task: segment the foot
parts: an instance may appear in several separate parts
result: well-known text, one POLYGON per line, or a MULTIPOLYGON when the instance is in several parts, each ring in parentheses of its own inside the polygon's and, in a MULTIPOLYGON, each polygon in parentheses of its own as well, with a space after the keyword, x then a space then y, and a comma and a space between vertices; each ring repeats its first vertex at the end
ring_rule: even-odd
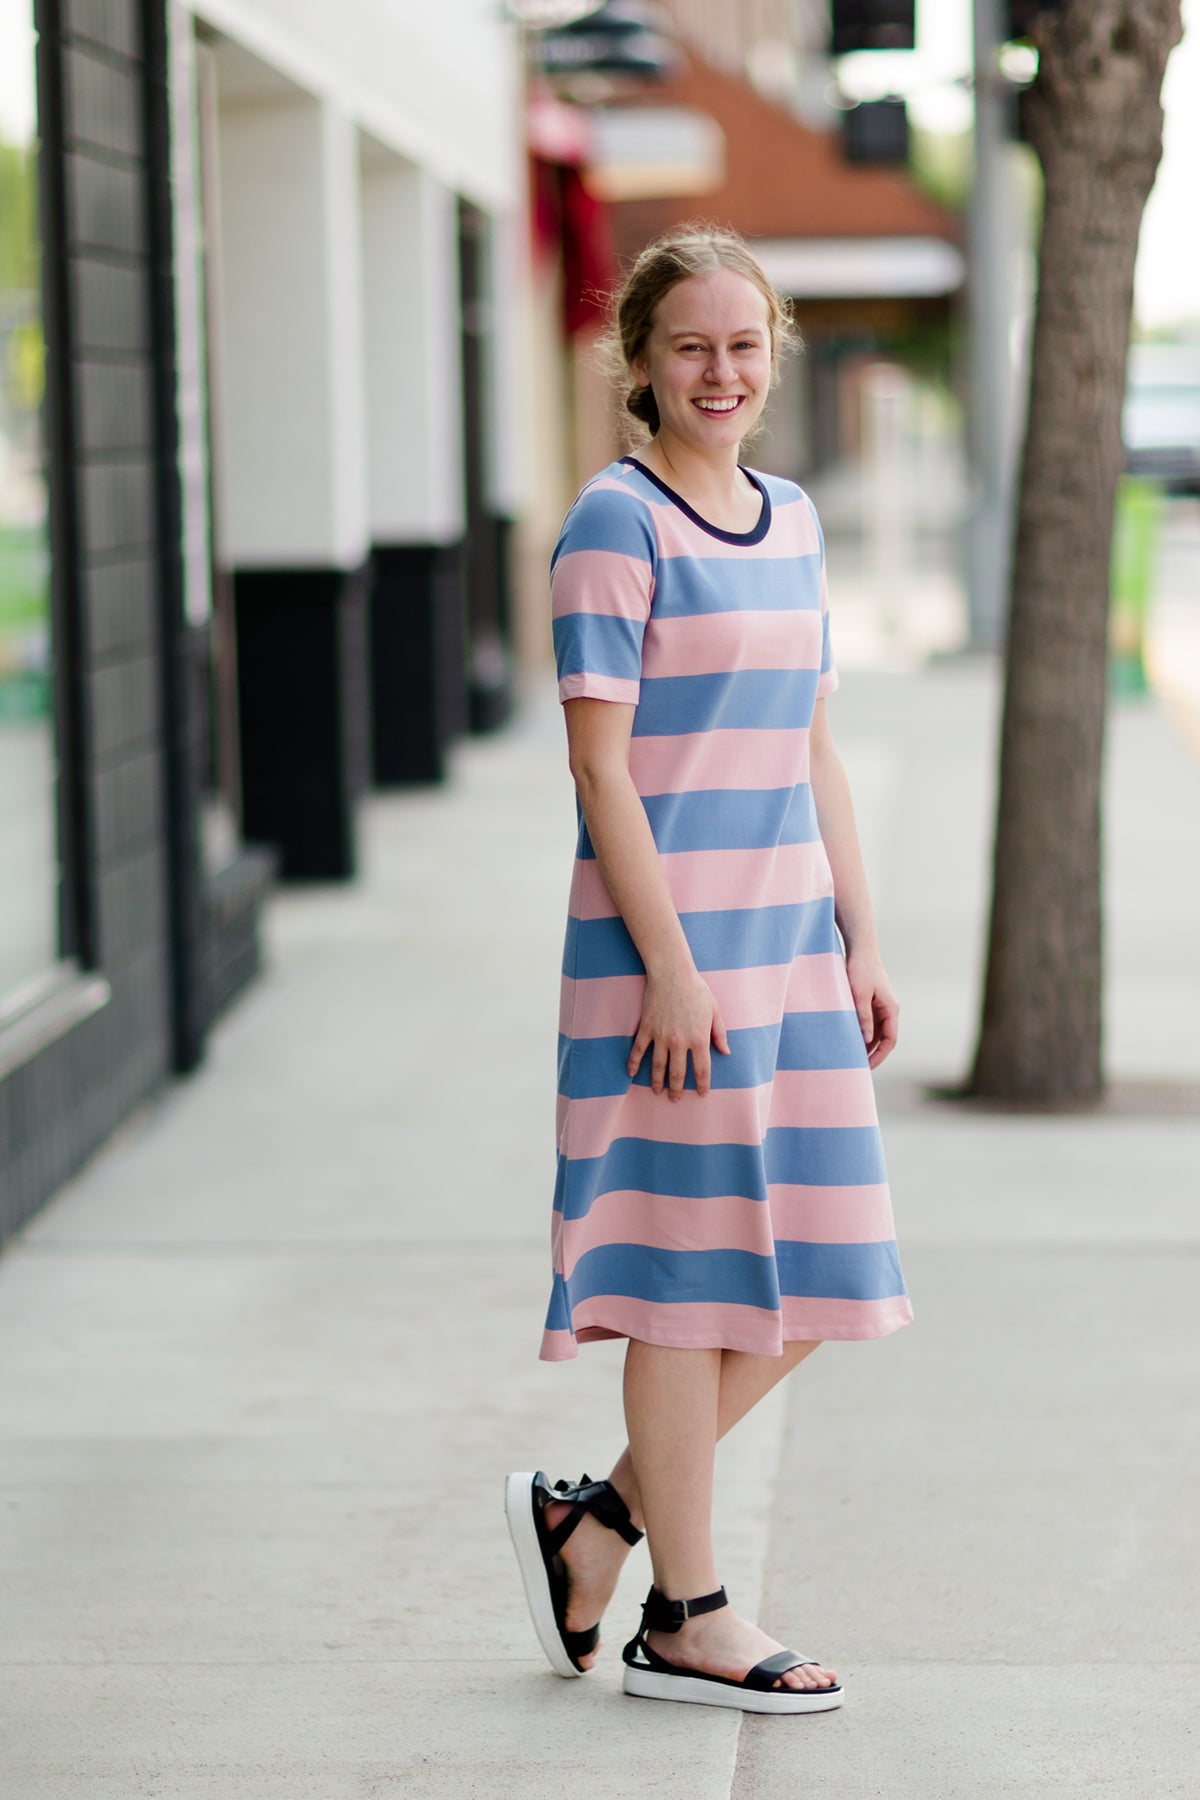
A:
MULTIPOLYGON (((584 1514, 559 1553, 569 1575, 565 1625, 568 1631, 585 1631, 600 1621, 611 1599, 630 1546, 613 1530, 602 1524, 590 1514, 584 1514)), ((545 1510, 545 1523, 552 1530, 572 1510, 569 1503, 549 1503, 545 1510)), ((598 1650, 578 1658, 581 1667, 590 1669, 596 1660, 598 1650)))
MULTIPOLYGON (((787 1647, 756 1626, 740 1618, 729 1605, 685 1621, 678 1632, 648 1631, 646 1641, 657 1654, 676 1665, 739 1680, 765 1658, 787 1647)), ((786 1672, 773 1687, 809 1691, 830 1688, 838 1683, 836 1673, 818 1664, 807 1663, 786 1672)))

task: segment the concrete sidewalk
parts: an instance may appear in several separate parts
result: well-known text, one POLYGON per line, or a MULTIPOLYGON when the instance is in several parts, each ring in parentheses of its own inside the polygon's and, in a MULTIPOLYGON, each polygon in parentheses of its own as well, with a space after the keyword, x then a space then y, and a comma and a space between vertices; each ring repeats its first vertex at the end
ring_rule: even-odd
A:
POLYGON ((565 1684, 548 1672, 528 1624, 501 1514, 501 1476, 513 1465, 601 1474, 621 1443, 618 1345, 590 1347, 567 1368, 535 1361, 547 1291, 557 980, 574 819, 559 712, 546 686, 504 738, 461 747, 449 791, 370 801, 365 878, 356 888, 283 892, 271 906, 269 974, 219 1031, 209 1067, 146 1111, 0 1259, 0 1546, 6 1795, 12 1800, 532 1800, 569 1793, 595 1800, 783 1800, 1113 1793, 1123 1800, 1194 1793, 1197 1589, 1193 1513, 1197 1355, 1190 1337, 1200 1122, 1179 1085, 1200 1080, 1194 897, 1200 883, 1198 767, 1154 704, 1116 714, 1110 763, 1110 1067, 1130 1083, 1103 1117, 1020 1119, 930 1105, 922 1084, 962 1073, 971 1040, 990 821, 994 683, 988 668, 962 663, 909 674, 848 674, 832 711, 853 784, 905 1031, 878 1085, 916 1327, 878 1344, 830 1346, 722 1446, 718 1503, 722 1574, 738 1602, 788 1639, 833 1661, 848 1687, 844 1711, 809 1720, 761 1720, 622 1697, 617 1653, 649 1579, 644 1549, 632 1556, 594 1676, 565 1684))

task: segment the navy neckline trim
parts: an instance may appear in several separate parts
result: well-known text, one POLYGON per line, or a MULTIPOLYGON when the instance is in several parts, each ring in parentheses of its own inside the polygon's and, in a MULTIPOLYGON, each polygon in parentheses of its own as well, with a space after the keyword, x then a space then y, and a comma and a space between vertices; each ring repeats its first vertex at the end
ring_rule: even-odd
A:
POLYGON ((769 530, 771 522, 771 504, 766 486, 756 474, 744 465, 738 465, 762 496, 762 508, 758 522, 749 532, 737 533, 720 528, 706 520, 691 507, 687 501, 639 460, 631 455, 624 455, 618 460, 636 469, 676 505, 695 524, 711 536, 729 544, 749 546, 761 542, 769 530))

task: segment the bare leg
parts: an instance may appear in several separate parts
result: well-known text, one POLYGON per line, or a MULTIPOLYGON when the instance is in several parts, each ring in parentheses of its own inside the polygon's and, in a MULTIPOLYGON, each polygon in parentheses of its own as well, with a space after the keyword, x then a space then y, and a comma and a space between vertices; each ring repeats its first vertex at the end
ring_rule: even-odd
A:
MULTIPOLYGON (((563 1559, 570 1572, 570 1591, 566 1619, 569 1630, 585 1629, 602 1617, 613 1592, 629 1547, 613 1532, 585 1515, 564 1548, 563 1559)), ((717 1439, 725 1435, 770 1389, 819 1346, 814 1342, 788 1342, 779 1357, 728 1350, 703 1354, 720 1357, 716 1426, 717 1439)), ((634 1525, 644 1530, 645 1520, 631 1453, 627 1444, 609 1476, 629 1508, 634 1525)), ((569 1509, 565 1505, 547 1507, 547 1522, 552 1528, 569 1509)), ((580 1659, 584 1667, 591 1667, 595 1654, 580 1659)), ((715 1582, 708 1588, 691 1588, 688 1593, 708 1592, 715 1582)))
MULTIPOLYGON (((630 1449, 637 1478, 657 1587, 669 1599, 700 1597, 718 1588, 711 1533, 711 1504, 722 1352, 669 1349, 630 1340, 626 1361, 624 1394, 630 1449)), ((646 1641, 655 1652, 680 1666, 738 1679, 758 1661, 785 1647, 727 1606, 686 1621, 677 1633, 649 1631, 646 1641)), ((805 1664, 782 1675, 775 1686, 812 1690, 834 1686, 837 1675, 816 1664, 805 1664)))

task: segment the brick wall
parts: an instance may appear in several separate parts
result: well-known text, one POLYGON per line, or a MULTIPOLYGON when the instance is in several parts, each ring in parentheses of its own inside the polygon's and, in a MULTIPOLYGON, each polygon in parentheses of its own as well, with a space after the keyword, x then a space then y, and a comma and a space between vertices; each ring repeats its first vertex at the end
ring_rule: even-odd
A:
POLYGON ((139 0, 38 0, 39 92, 47 317, 53 607, 59 737, 63 947, 95 978, 24 1021, 0 1048, 0 1235, 17 1227, 177 1064, 171 932, 179 908, 180 828, 195 847, 194 782, 190 817, 168 819, 168 796, 180 788, 167 749, 181 722, 165 717, 172 704, 172 545, 163 533, 171 518, 173 389, 164 393, 162 193, 166 168, 152 170, 150 138, 163 83, 161 7, 148 13, 139 0))

